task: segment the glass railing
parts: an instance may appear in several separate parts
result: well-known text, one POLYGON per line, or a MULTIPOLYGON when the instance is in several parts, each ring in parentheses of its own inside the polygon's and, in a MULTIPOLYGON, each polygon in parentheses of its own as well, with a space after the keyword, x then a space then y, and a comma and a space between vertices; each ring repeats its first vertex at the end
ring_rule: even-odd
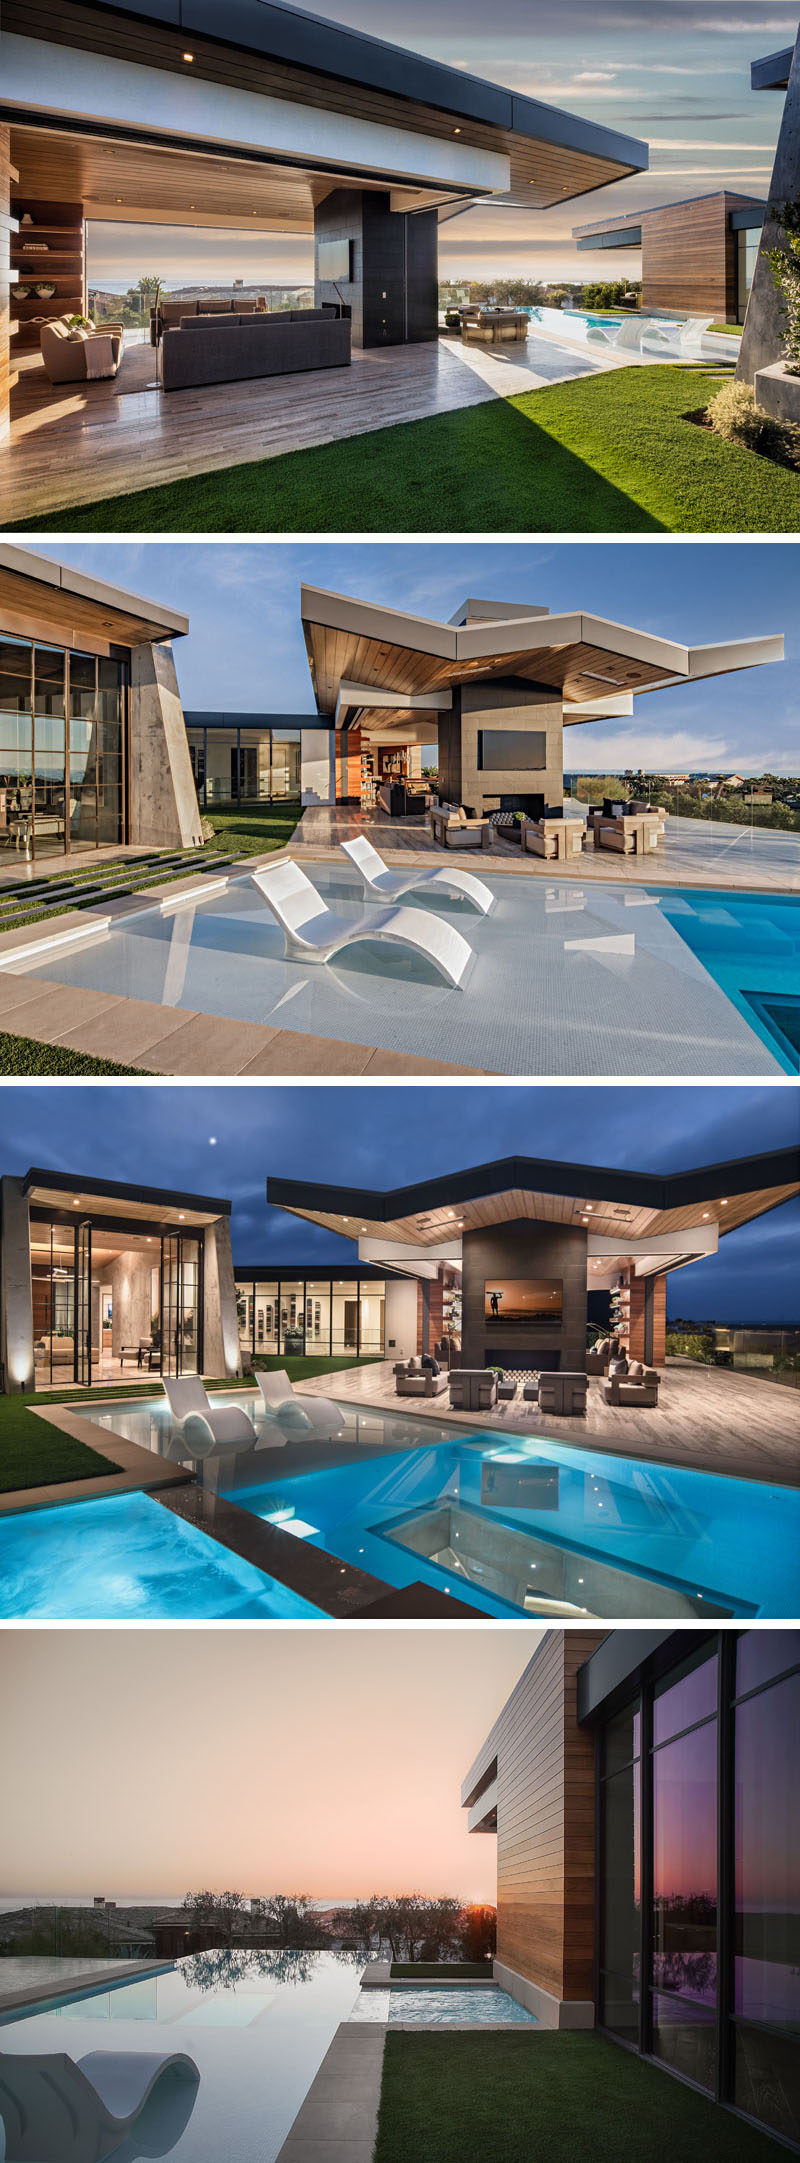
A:
POLYGON ((565 777, 565 791, 577 810, 603 804, 606 799, 615 802, 642 801, 665 810, 670 818, 714 827, 725 840, 733 839, 731 828, 788 833, 800 836, 800 776, 747 776, 712 774, 689 776, 667 776, 640 771, 605 774, 571 773, 565 777))
POLYGON ((716 1325, 707 1328, 668 1330, 666 1342, 667 1357, 690 1361, 695 1364, 725 1369, 766 1379, 796 1389, 800 1388, 800 1328, 741 1328, 716 1325))

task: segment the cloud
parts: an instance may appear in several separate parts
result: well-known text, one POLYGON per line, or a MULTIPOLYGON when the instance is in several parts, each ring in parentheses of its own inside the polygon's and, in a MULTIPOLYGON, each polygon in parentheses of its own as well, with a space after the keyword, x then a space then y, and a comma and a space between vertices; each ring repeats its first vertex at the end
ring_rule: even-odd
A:
POLYGON ((641 715, 630 726, 605 729, 601 723, 579 725, 565 730, 564 764, 569 771, 576 771, 578 760, 589 758, 591 770, 613 772, 619 763, 651 773, 681 773, 706 769, 736 771, 736 759, 726 739, 678 729, 671 732, 656 732, 642 726, 641 715))

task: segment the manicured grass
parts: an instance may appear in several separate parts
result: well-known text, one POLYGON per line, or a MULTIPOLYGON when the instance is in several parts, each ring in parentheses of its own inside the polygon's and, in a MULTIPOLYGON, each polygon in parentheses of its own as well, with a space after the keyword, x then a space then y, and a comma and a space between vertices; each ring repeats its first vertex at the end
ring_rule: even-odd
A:
POLYGON ((0 1031, 0 1075, 52 1075, 135 1076, 140 1079, 146 1070, 121 1065, 69 1049, 0 1031))
POLYGON ((212 822, 215 835, 214 847, 229 848, 242 856, 257 855, 280 849, 288 844, 301 816, 302 806, 298 799, 284 802, 241 806, 212 806, 201 814, 212 822))
MULTIPOLYGON (((200 849, 188 853, 181 865, 146 864, 137 869, 136 859, 123 857, 66 875, 63 868, 31 882, 26 891, 37 905, 15 915, 13 905, 4 904, 3 889, 0 884, 0 933, 44 920, 56 923, 59 914, 82 907, 81 893, 65 896, 61 909, 54 906, 52 891, 68 876, 76 887, 103 886, 111 897, 115 884, 123 883, 146 899, 148 889, 183 880, 202 868, 205 859, 217 856, 222 848, 243 857, 273 852, 288 845, 303 810, 298 799, 283 803, 246 806, 223 806, 202 814, 213 825, 215 838, 200 849)), ((101 906, 105 894, 96 894, 87 905, 93 910, 101 906)))
POLYGON ((436 2158, 436 2163, 588 2163, 626 2163, 646 2157, 650 2163, 775 2163, 775 2143, 691 2089, 598 2035, 575 2033, 397 2033, 389 2029, 386 2040, 378 2136, 374 2163, 417 2163, 420 2157, 436 2158))
MULTIPOLYGON (((692 424, 685 416, 704 407, 726 376, 713 368, 670 365, 613 371, 260 462, 240 466, 69 511, 70 530, 173 532, 185 531, 566 532, 800 532, 800 492, 796 474, 692 424)), ((58 520, 50 513, 44 520, 25 521, 25 531, 51 530, 58 520)))
POLYGON ((267 1371, 281 1370, 286 1372, 290 1381, 294 1382, 324 1374, 335 1373, 361 1366, 379 1363, 380 1355, 358 1357, 354 1354, 339 1356, 307 1356, 264 1355, 256 1352, 257 1366, 267 1371))
POLYGON ((88 1479, 116 1473, 119 1469, 111 1461, 79 1441, 46 1424, 28 1409, 28 1404, 39 1401, 34 1397, 9 1396, 0 1398, 0 1491, 5 1492, 74 1480, 88 1479))
POLYGON ((421 1962, 413 1963, 391 1962, 389 1975, 394 1979, 459 1979, 492 1981, 493 1965, 491 1960, 486 1962, 421 1962))

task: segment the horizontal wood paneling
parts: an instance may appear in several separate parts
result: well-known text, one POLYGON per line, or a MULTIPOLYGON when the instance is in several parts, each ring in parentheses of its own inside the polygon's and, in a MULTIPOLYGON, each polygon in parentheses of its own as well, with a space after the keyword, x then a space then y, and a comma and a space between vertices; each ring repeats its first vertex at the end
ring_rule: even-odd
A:
POLYGON ((743 195, 720 193, 681 204, 667 206, 648 212, 642 223, 642 309, 676 309, 689 314, 713 314, 717 320, 736 321, 736 236, 730 229, 730 212, 736 207, 748 205, 753 199, 743 195))
POLYGON ((11 163, 10 146, 10 129, 6 126, 0 126, 0 439, 8 433, 10 421, 10 393, 16 377, 11 360, 11 291, 12 283, 10 261, 11 244, 16 232, 11 212, 10 196, 12 180, 16 177, 11 163))
POLYGON ((592 1741, 576 1725, 576 1673, 605 1634, 576 1631, 552 1632, 544 1641, 486 1742, 487 1764, 496 1751, 498 1776, 498 1959, 559 1999, 592 1998, 594 1883, 594 1754, 592 1741))

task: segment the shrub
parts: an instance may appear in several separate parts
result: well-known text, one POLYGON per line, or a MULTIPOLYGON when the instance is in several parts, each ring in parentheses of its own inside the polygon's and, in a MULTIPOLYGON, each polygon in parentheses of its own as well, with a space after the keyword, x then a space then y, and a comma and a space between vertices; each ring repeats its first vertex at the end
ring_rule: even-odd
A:
POLYGON ((767 252, 774 284, 779 294, 785 323, 785 365, 788 373, 800 374, 800 198, 783 203, 782 209, 771 205, 771 214, 782 225, 785 236, 785 247, 775 246, 767 252))
POLYGON ((800 427, 762 412, 757 408, 752 387, 731 379, 720 388, 706 409, 705 417, 713 430, 727 440, 759 453, 784 466, 800 469, 800 427))

